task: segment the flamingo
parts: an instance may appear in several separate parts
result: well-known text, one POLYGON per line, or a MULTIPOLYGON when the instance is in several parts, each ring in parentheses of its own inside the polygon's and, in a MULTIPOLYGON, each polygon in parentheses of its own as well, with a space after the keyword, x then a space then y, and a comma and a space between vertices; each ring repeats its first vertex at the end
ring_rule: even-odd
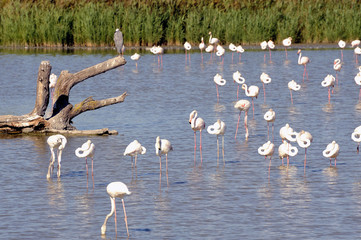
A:
POLYGON ((343 62, 343 49, 345 48, 346 44, 346 42, 342 40, 341 39, 338 43, 338 45, 341 49, 341 59, 343 62))
POLYGON ((217 97, 217 102, 219 102, 219 95, 218 86, 224 86, 226 84, 226 80, 222 78, 222 76, 221 75, 217 73, 214 77, 214 82, 216 83, 217 97))
POLYGON ((269 167, 269 172, 270 174, 271 160, 272 156, 274 152, 274 144, 270 141, 268 141, 260 147, 258 149, 258 153, 263 156, 265 156, 265 160, 268 156, 270 158, 269 167))
POLYGON ((92 161, 92 177, 93 175, 93 159, 95 147, 94 143, 91 142, 91 140, 89 140, 83 144, 82 145, 81 147, 76 149, 75 151, 75 155, 80 158, 85 158, 86 164, 86 173, 88 177, 88 172, 87 157, 90 157, 92 161))
POLYGON ((222 149, 223 161, 225 165, 224 156, 224 134, 226 129, 226 125, 222 120, 218 119, 213 125, 208 126, 207 131, 209 134, 216 135, 217 137, 217 164, 218 166, 219 158, 219 141, 218 136, 221 135, 222 137, 222 149))
POLYGON ((203 61, 203 50, 205 49, 205 45, 203 37, 201 39, 201 43, 199 44, 199 48, 201 52, 201 53, 202 63, 203 61))
POLYGON ((141 54, 135 53, 130 57, 131 59, 131 60, 135 61, 136 67, 137 69, 137 63, 141 56, 139 55, 141 54))
POLYGON ((216 45, 219 43, 219 39, 218 38, 214 38, 213 39, 212 34, 213 33, 209 32, 210 37, 209 40, 209 44, 216 45))
POLYGON ((242 53, 246 52, 245 51, 241 45, 237 46, 237 49, 236 49, 239 54, 239 62, 241 62, 241 57, 242 53))
POLYGON ((237 49, 237 47, 232 43, 230 43, 229 46, 229 50, 232 51, 232 64, 233 62, 233 57, 234 53, 237 49))
POLYGON ((62 152, 64 149, 67 143, 67 138, 60 134, 56 134, 58 135, 54 135, 50 136, 47 140, 47 143, 49 146, 51 152, 51 156, 49 166, 48 168, 47 179, 50 179, 51 176, 54 168, 54 164, 55 160, 56 157, 54 152, 54 148, 57 148, 58 167, 57 176, 59 178, 61 174, 61 160, 62 152))
POLYGON ((339 73, 342 67, 341 60, 339 59, 335 59, 334 62, 333 68, 336 72, 336 83, 338 86, 338 71, 339 73))
POLYGON ((122 202, 124 214, 124 219, 126 226, 127 234, 129 238, 129 233, 128 229, 127 218, 125 207, 124 200, 123 198, 127 195, 130 195, 131 193, 128 189, 128 188, 124 183, 120 182, 111 182, 111 183, 107 185, 107 192, 110 198, 111 202, 111 212, 107 215, 103 224, 101 228, 101 235, 105 235, 106 231, 106 225, 109 218, 110 217, 115 213, 115 219, 114 217, 115 225, 115 230, 117 235, 117 218, 116 209, 115 198, 119 198, 123 201, 122 202))
POLYGON ((303 65, 304 67, 303 80, 304 82, 304 77, 306 73, 307 79, 308 81, 308 75, 306 67, 307 63, 311 62, 310 61, 308 57, 304 56, 302 57, 301 49, 299 49, 297 53, 299 55, 298 62, 299 65, 303 65))
POLYGON ((137 159, 138 154, 144 155, 146 152, 146 148, 141 145, 137 140, 135 140, 131 142, 126 148, 123 155, 126 156, 131 156, 132 166, 133 168, 133 157, 135 157, 135 162, 134 166, 136 167, 137 159))
POLYGON ((356 47, 360 45, 361 41, 359 40, 355 40, 351 42, 351 46, 354 47, 356 47))
POLYGON ((271 55, 271 49, 274 49, 275 47, 275 45, 273 41, 271 40, 270 39, 267 43, 267 45, 269 49, 270 58, 270 62, 272 62, 271 55))
POLYGON ((327 158, 330 158, 330 167, 331 165, 331 161, 333 157, 335 160, 334 166, 336 167, 336 159, 339 153, 339 145, 335 142, 337 141, 332 141, 332 142, 328 144, 326 148, 323 152, 323 156, 327 158))
POLYGON ((354 78, 356 84, 360 86, 359 96, 359 100, 360 102, 361 94, 361 65, 359 68, 359 73, 357 73, 357 74, 354 78))
POLYGON ((267 84, 271 83, 271 77, 267 74, 263 72, 260 76, 260 81, 261 79, 263 85, 264 99, 264 103, 266 98, 265 89, 265 84, 267 84))
POLYGON ((293 147, 290 143, 284 141, 279 147, 278 150, 280 159, 282 159, 282 167, 283 165, 283 161, 284 157, 287 157, 287 169, 289 166, 289 159, 290 155, 292 157, 297 155, 298 151, 297 147, 293 147))
POLYGON ((288 88, 290 89, 291 101, 292 105, 293 103, 292 91, 299 91, 301 87, 299 84, 298 84, 293 80, 291 80, 288 84, 288 88))
POLYGON ((158 57, 158 65, 160 61, 162 67, 163 64, 162 63, 163 53, 164 55, 164 49, 160 46, 156 46, 153 51, 154 51, 154 55, 155 53, 158 57))
POLYGON ((335 79, 332 75, 328 74, 330 75, 327 75, 321 83, 322 86, 324 87, 328 87, 328 100, 330 104, 330 88, 333 87, 334 87, 335 79))
POLYGON ((56 75, 53 73, 52 73, 49 78, 49 85, 51 97, 51 102, 53 106, 53 100, 54 90, 58 79, 57 75, 56 75))
POLYGON ((233 73, 233 78, 234 82, 238 83, 237 90, 237 100, 238 102, 239 94, 239 85, 245 83, 245 77, 244 79, 239 71, 237 71, 233 73))
POLYGON ((306 159, 307 149, 311 144, 312 140, 313 142, 313 138, 312 136, 309 132, 302 130, 296 135, 296 140, 298 144, 300 147, 305 149, 304 169, 304 173, 305 171, 307 161, 306 159))
POLYGON ((285 39, 282 41, 282 43, 285 48, 286 59, 288 58, 287 53, 287 47, 290 47, 292 43, 292 37, 289 37, 285 39))
MULTIPOLYGON (((187 51, 190 51, 191 49, 191 45, 187 40, 184 44, 185 52, 185 60, 187 63, 187 51)), ((190 61, 190 53, 188 53, 189 59, 189 63, 190 61)))
POLYGON ((351 135, 352 140, 358 143, 357 149, 357 153, 359 153, 359 147, 361 140, 361 126, 358 126, 351 135))
POLYGON ((216 55, 222 59, 222 65, 224 62, 224 57, 223 57, 225 53, 225 49, 220 45, 217 45, 216 50, 217 50, 216 55))
POLYGON ((212 45, 208 45, 206 49, 204 50, 208 53, 211 53, 211 57, 210 57, 212 60, 212 53, 214 50, 214 46, 212 45))
POLYGON ((202 166, 202 131, 205 127, 205 123, 203 119, 199 117, 198 116, 198 112, 195 110, 193 110, 190 114, 189 118, 189 122, 191 125, 191 127, 194 132, 194 163, 196 163, 196 131, 199 131, 200 133, 200 148, 201 164, 202 166))
POLYGON ((238 130, 239 123, 241 115, 242 110, 243 111, 245 112, 244 123, 246 132, 245 137, 247 141, 249 135, 248 130, 247 122, 248 116, 248 111, 250 107, 250 102, 247 100, 238 100, 234 106, 234 108, 238 109, 240 111, 238 120, 237 125, 237 127, 235 135, 235 139, 236 139, 238 130))
POLYGON ((156 151, 156 155, 159 156, 160 162, 160 172, 162 168, 161 165, 161 158, 162 154, 165 154, 166 156, 166 172, 168 172, 167 156, 169 152, 173 150, 173 148, 170 141, 166 139, 161 139, 160 136, 157 136, 155 146, 156 151))
MULTIPOLYGON (((269 44, 265 41, 261 42, 260 45, 262 50, 266 50, 266 49, 268 45, 269 44)), ((266 60, 266 53, 264 53, 264 64, 266 60)))
MULTIPOLYGON (((290 147, 286 150, 289 152, 293 153, 295 150, 291 148, 293 146, 289 145, 286 145, 290 142, 296 142, 297 138, 297 133, 290 127, 288 123, 280 129, 280 136, 284 144, 282 147, 283 149, 285 146, 290 147)), ((287 168, 289 164, 289 156, 290 154, 286 154, 286 155, 283 155, 283 157, 279 156, 282 158, 282 166, 283 164, 283 158, 286 156, 287 156, 287 168)), ((294 155, 291 154, 292 155, 290 156, 295 156, 297 154, 298 150, 297 151, 294 155)), ((279 153, 280 153, 280 149, 279 148, 279 153)), ((279 147, 281 148, 281 146, 279 147)))
POLYGON ((254 102, 253 98, 255 97, 256 99, 259 93, 259 87, 254 85, 251 85, 249 88, 245 83, 243 84, 242 85, 242 89, 245 90, 246 97, 247 96, 252 98, 252 102, 253 116, 254 118, 254 102))
POLYGON ((354 50, 355 57, 356 61, 356 64, 358 64, 358 55, 361 55, 361 48, 360 47, 356 47, 354 50))
POLYGON ((272 135, 273 137, 274 127, 274 123, 276 115, 273 109, 269 109, 264 115, 264 119, 267 121, 268 137, 269 140, 269 123, 272 123, 272 135))

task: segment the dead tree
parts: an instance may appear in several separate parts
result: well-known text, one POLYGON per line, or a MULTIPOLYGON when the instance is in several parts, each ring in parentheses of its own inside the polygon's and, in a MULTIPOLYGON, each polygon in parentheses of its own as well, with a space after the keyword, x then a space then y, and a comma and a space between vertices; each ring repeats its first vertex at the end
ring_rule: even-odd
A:
POLYGON ((84 112, 97 109, 106 106, 118 103, 123 102, 127 94, 126 92, 116 97, 100 100, 94 100, 91 96, 73 106, 69 101, 69 94, 72 87, 81 82, 89 78, 126 64, 125 58, 119 56, 74 73, 70 73, 66 70, 62 71, 55 86, 53 100, 52 109, 52 113, 50 117, 45 120, 45 115, 49 102, 50 91, 49 86, 49 78, 52 68, 49 61, 42 61, 39 67, 38 73, 35 105, 33 110, 29 113, 21 116, 7 115, 0 116, 0 133, 10 133, 14 134, 25 133, 41 133, 54 132, 63 133, 86 134, 113 134, 117 131, 110 131, 106 128, 97 130, 79 131, 71 124, 72 119, 84 112))

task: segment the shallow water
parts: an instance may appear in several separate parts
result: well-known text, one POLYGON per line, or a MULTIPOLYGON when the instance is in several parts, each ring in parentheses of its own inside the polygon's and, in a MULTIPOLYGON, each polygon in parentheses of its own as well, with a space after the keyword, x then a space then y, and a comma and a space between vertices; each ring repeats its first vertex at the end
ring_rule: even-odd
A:
MULTIPOLYGON (((334 74, 333 60, 340 57, 340 49, 302 50, 312 61, 308 64, 309 80, 305 80, 300 91, 292 93, 295 103, 291 104, 287 83, 291 80, 302 83, 303 66, 297 65, 297 51, 289 51, 287 62, 283 50, 272 51, 272 63, 267 52, 245 51, 239 63, 238 56, 227 51, 223 65, 217 57, 210 60, 210 54, 203 54, 203 63, 199 52, 191 53, 191 62, 186 63, 184 54, 164 54, 162 67, 155 56, 144 53, 137 67, 127 54, 126 65, 82 82, 71 89, 70 102, 75 104, 90 96, 100 99, 117 96, 126 91, 129 95, 123 103, 84 113, 73 120, 78 129, 96 129, 106 127, 117 130, 120 134, 115 136, 90 137, 96 146, 94 161, 94 189, 90 177, 88 187, 84 159, 78 159, 73 152, 89 137, 69 137, 63 154, 61 178, 47 181, 46 176, 50 153, 46 140, 48 136, 2 136, 0 140, 1 162, 0 187, 0 238, 13 239, 101 239, 100 228, 110 209, 110 201, 106 192, 106 185, 113 181, 123 181, 133 193, 125 198, 129 229, 131 239, 293 239, 355 239, 360 237, 361 229, 358 223, 361 217, 360 155, 356 151, 357 144, 351 140, 351 134, 361 121, 361 105, 358 100, 359 88, 353 80, 358 71, 351 48, 344 51, 343 67, 338 75, 339 82, 328 104, 327 89, 320 85, 326 74, 334 74), (203 131, 203 163, 201 167, 198 147, 194 166, 193 133, 188 123, 189 113, 195 108, 208 126, 220 118, 227 124, 225 139, 225 165, 217 163, 216 137, 203 131), (279 167, 281 162, 276 151, 281 142, 278 130, 287 123, 296 131, 305 130, 313 134, 313 143, 307 151, 307 167, 304 174, 304 150, 298 146, 299 154, 290 159, 291 167, 287 170, 279 167), (260 95, 254 100, 255 108, 254 119, 250 108, 248 122, 250 137, 245 141, 243 123, 239 128, 237 140, 234 139, 239 111, 233 107, 236 98, 237 86, 232 79, 232 74, 238 69, 246 79, 246 83, 260 87, 260 95), (262 115, 270 108, 276 111, 274 139, 276 149, 269 175, 268 170, 269 161, 257 153, 257 148, 267 141, 267 124, 262 115), (154 143, 157 135, 171 140, 174 150, 169 155, 168 183, 163 159, 163 170, 160 176, 159 159, 155 154, 154 143), (136 169, 132 168, 130 158, 122 156, 126 146, 135 139, 147 148, 147 153, 139 157, 136 169), (336 167, 329 168, 329 161, 321 153, 332 140, 336 140, 341 148, 336 167), (227 80, 227 84, 219 88, 220 100, 218 104, 213 77, 217 72, 227 80), (259 78, 262 72, 268 73, 273 81, 266 86, 266 100, 264 100, 262 84, 259 78), (267 58, 264 64, 264 52, 267 58)), ((22 115, 31 111, 35 102, 36 79, 39 65, 42 60, 50 60, 52 72, 58 75, 64 69, 73 73, 113 57, 114 52, 94 53, 22 53, 3 51, 0 55, 0 103, 0 114, 22 115)), ((118 239, 127 238, 121 205, 117 199, 118 219, 118 239)), ((108 222, 106 239, 115 239, 113 216, 108 222)), ((240 98, 252 100, 241 91, 240 98)))

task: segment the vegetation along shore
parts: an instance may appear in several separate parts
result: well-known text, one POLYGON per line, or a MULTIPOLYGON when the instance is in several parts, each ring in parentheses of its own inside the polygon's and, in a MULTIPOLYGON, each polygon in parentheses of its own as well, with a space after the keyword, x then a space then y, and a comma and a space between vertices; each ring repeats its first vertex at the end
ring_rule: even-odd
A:
POLYGON ((104 47, 113 45, 113 36, 115 28, 120 28, 124 35, 124 43, 128 46, 150 46, 154 45, 175 46, 180 46, 186 41, 197 46, 203 36, 208 43, 208 32, 212 31, 214 37, 218 38, 222 44, 236 43, 245 45, 258 44, 262 41, 271 39, 277 44, 281 43, 282 39, 292 36, 294 43, 310 44, 315 43, 335 43, 342 39, 349 42, 355 39, 361 38, 361 0, 308 0, 300 1, 292 0, 288 1, 274 0, 223 0, 158 0, 92 1, 58 0, 20 1, 0 0, 0 46, 73 46, 104 47))

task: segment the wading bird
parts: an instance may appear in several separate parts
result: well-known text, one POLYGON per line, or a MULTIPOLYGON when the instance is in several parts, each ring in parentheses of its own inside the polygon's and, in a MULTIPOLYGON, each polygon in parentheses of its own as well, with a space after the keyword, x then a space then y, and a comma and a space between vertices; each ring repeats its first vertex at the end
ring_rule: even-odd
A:
POLYGON ((271 83, 271 77, 267 74, 263 72, 260 76, 260 79, 263 85, 264 99, 264 103, 266 99, 265 87, 265 84, 267 84, 271 83))
POLYGON ((292 38, 290 37, 287 38, 282 41, 282 43, 285 48, 286 59, 288 58, 287 53, 287 47, 290 47, 292 43, 292 38))
POLYGON ((355 129, 351 135, 352 140, 358 143, 357 149, 357 153, 359 153, 359 147, 361 140, 361 126, 359 126, 356 128, 355 129))
POLYGON ((219 158, 219 141, 218 136, 221 135, 222 137, 222 151, 223 161, 225 164, 224 157, 224 134, 226 129, 226 125, 222 120, 218 119, 213 125, 208 126, 207 131, 209 134, 216 135, 217 137, 217 164, 218 166, 219 158))
POLYGON ((330 167, 331 165, 331 161, 333 157, 335 160, 334 166, 336 167, 336 159, 339 153, 339 145, 335 142, 337 141, 332 141, 332 142, 328 144, 326 148, 323 152, 323 156, 330 159, 330 167))
POLYGON ((136 67, 137 69, 137 65, 139 58, 140 60, 141 55, 137 53, 135 53, 130 57, 131 59, 131 60, 135 61, 136 67))
POLYGON ((242 89, 245 90, 246 97, 247 96, 252 98, 252 99, 253 119, 254 117, 254 101, 253 99, 254 97, 257 98, 259 93, 259 87, 254 85, 251 85, 249 88, 246 84, 242 84, 242 89))
POLYGON ((128 189, 128 188, 124 183, 120 182, 113 182, 107 185, 107 192, 110 198, 111 202, 111 212, 107 215, 103 224, 101 228, 101 234, 105 236, 106 230, 106 225, 109 218, 110 217, 115 213, 115 219, 114 217, 116 236, 117 234, 117 220, 116 207, 115 198, 120 198, 122 201, 123 208, 124 214, 124 219, 126 227, 128 237, 129 237, 129 233, 128 229, 127 218, 124 201, 124 199, 123 199, 125 195, 130 195, 131 193, 128 189))
POLYGON ((239 85, 243 84, 244 82, 245 84, 245 77, 244 79, 239 71, 237 71, 233 73, 233 78, 234 82, 238 83, 237 88, 237 102, 239 98, 239 85))
POLYGON ((123 56, 124 48, 123 40, 123 36, 122 32, 118 29, 117 28, 114 34, 114 41, 116 49, 119 54, 119 55, 123 56))
POLYGON ((236 139, 238 130, 239 123, 242 111, 246 112, 245 113, 244 122, 245 129, 246 131, 245 135, 245 139, 247 140, 249 135, 248 130, 247 122, 248 116, 248 111, 250 107, 250 102, 247 100, 242 100, 244 99, 237 101, 235 105, 234 104, 234 108, 238 109, 240 111, 238 120, 237 125, 235 136, 235 140, 236 139))
POLYGON ((341 49, 341 61, 343 61, 343 49, 345 48, 346 44, 346 42, 342 40, 341 39, 338 43, 338 45, 341 49))
MULTIPOLYGON (((190 51, 191 49, 191 44, 190 43, 186 41, 184 44, 185 52, 185 60, 187 64, 187 51, 190 51)), ((190 57, 190 53, 188 52, 189 63, 191 61, 190 57)))
POLYGON ((166 156, 166 172, 168 172, 168 168, 167 159, 168 153, 173 150, 173 148, 170 141, 166 139, 161 139, 160 136, 157 136, 156 139, 155 147, 156 151, 156 155, 159 156, 160 162, 160 172, 162 168, 161 163, 161 158, 162 154, 165 154, 166 156))
POLYGON ((190 114, 189 118, 189 122, 191 125, 191 127, 194 132, 194 163, 196 163, 196 131, 199 131, 200 133, 200 148, 201 166, 202 164, 202 131, 205 127, 205 123, 203 119, 199 117, 198 116, 198 112, 195 110, 193 110, 190 114))
POLYGON ((216 85, 217 95, 217 102, 219 102, 219 93, 218 86, 224 86, 226 84, 226 80, 224 79, 223 78, 220 74, 217 73, 214 77, 214 81, 216 85))
POLYGON ((287 157, 287 169, 289 166, 289 159, 290 155, 292 157, 297 155, 298 151, 297 147, 294 147, 289 143, 285 141, 279 146, 278 150, 280 159, 282 159, 282 166, 284 165, 283 161, 284 157, 287 157))
POLYGON ((354 78, 356 84, 360 86, 359 97, 359 102, 361 98, 361 65, 359 68, 359 73, 357 73, 357 74, 354 78))
MULTIPOLYGON (((330 104, 330 96, 331 92, 330 88, 332 87, 332 88, 334 87, 335 79, 332 75, 328 74, 330 75, 327 75, 321 83, 322 86, 324 87, 328 87, 328 100, 330 104)), ((333 90, 332 91, 333 93, 333 90)))
POLYGON ((304 169, 304 173, 306 167, 307 161, 306 159, 307 149, 311 144, 313 140, 313 139, 312 135, 309 132, 302 130, 296 135, 296 140, 298 144, 300 147, 305 149, 304 169))
POLYGON ((50 179, 51 176, 54 168, 54 164, 55 160, 56 157, 54 152, 54 148, 57 148, 58 167, 57 176, 59 178, 61 174, 61 160, 62 152, 64 149, 67 143, 67 139, 63 135, 59 134, 51 136, 47 139, 47 145, 48 143, 51 152, 51 156, 49 166, 48 168, 47 179, 50 179))
POLYGON ((336 85, 338 85, 338 71, 339 73, 342 67, 341 60, 339 59, 335 59, 334 62, 333 68, 336 72, 336 85))
POLYGON ((271 40, 270 39, 267 43, 268 48, 269 48, 270 62, 272 62, 271 53, 271 49, 274 49, 275 47, 275 45, 273 41, 271 40))
POLYGON ((269 123, 272 123, 272 141, 273 143, 274 136, 273 131, 274 133, 274 126, 275 116, 276 116, 274 111, 273 109, 269 109, 264 115, 264 119, 267 121, 268 137, 268 141, 269 139, 269 123))
POLYGON ((260 147, 258 148, 258 152, 260 155, 265 156, 265 160, 268 156, 270 160, 269 163, 269 172, 270 174, 271 160, 272 156, 274 152, 274 144, 270 141, 268 141, 260 147))
POLYGON ((290 91, 291 99, 291 103, 293 104, 292 90, 293 91, 299 91, 301 87, 299 84, 298 84, 293 80, 292 80, 288 83, 288 87, 290 91))
MULTIPOLYGON (((261 48, 262 50, 266 50, 268 45, 267 42, 268 41, 264 41, 260 43, 261 48)), ((264 64, 266 61, 266 53, 264 53, 264 64)))
POLYGON ((229 49, 232 53, 232 62, 233 64, 233 59, 234 53, 237 49, 237 47, 232 43, 229 44, 229 49))
POLYGON ((297 53, 299 55, 298 62, 299 65, 303 65, 304 66, 303 81, 304 83, 304 78, 306 74, 307 77, 307 81, 308 79, 308 75, 306 67, 307 63, 311 62, 310 61, 308 57, 304 56, 302 56, 301 49, 299 49, 297 53))
POLYGON ((80 158, 85 158, 86 164, 86 173, 88 176, 88 170, 87 157, 90 157, 92 162, 91 164, 92 168, 92 177, 93 175, 93 159, 95 148, 94 142, 93 144, 91 141, 92 140, 89 140, 83 144, 82 145, 81 147, 76 149, 75 151, 75 155, 80 158))
POLYGON ((203 37, 201 39, 201 43, 199 44, 199 48, 201 52, 201 56, 202 62, 203 64, 203 50, 205 49, 205 45, 203 37))
POLYGON ((124 156, 131 156, 132 166, 133 168, 133 157, 135 157, 135 161, 134 165, 136 168, 137 160, 137 155, 139 154, 144 155, 146 152, 146 148, 141 145, 137 140, 135 140, 129 144, 126 148, 124 152, 124 156))

